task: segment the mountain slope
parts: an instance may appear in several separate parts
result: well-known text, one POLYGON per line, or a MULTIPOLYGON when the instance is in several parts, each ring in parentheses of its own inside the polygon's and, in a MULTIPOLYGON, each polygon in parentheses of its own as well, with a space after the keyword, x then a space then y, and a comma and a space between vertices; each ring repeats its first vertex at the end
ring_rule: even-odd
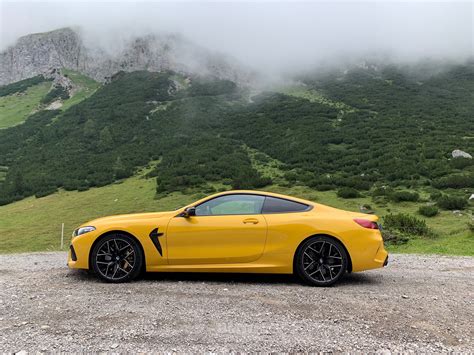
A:
POLYGON ((158 193, 166 193, 221 180, 237 188, 263 187, 272 181, 254 169, 244 145, 256 149, 282 162, 285 178, 290 184, 303 184, 318 189, 353 188, 364 190, 383 185, 408 188, 430 185, 436 188, 456 188, 463 197, 474 184, 472 159, 460 158, 450 159, 451 150, 458 149, 473 153, 474 149, 472 134, 474 106, 471 97, 474 81, 469 75, 471 67, 464 66, 431 78, 422 84, 412 81, 400 71, 390 67, 378 76, 365 72, 348 73, 343 82, 336 78, 327 78, 323 81, 308 80, 309 89, 322 91, 330 100, 313 100, 274 93, 266 93, 253 97, 250 103, 245 99, 247 94, 230 81, 189 78, 170 72, 154 73, 146 72, 118 73, 111 82, 80 103, 64 111, 37 112, 22 125, 0 132, 0 166, 8 166, 5 182, 0 186, 0 196, 3 204, 34 194, 41 196, 54 192, 57 188, 82 189, 109 184, 115 180, 133 175, 135 170, 153 160, 161 159, 161 163, 151 174, 158 177, 158 193), (464 79, 459 81, 459 72, 464 79))
POLYGON ((253 78, 254 73, 244 68, 234 60, 221 54, 211 52, 192 43, 177 35, 159 34, 153 34, 132 38, 125 43, 123 49, 114 53, 109 53, 99 46, 92 47, 85 44, 79 31, 68 28, 62 28, 54 31, 29 35, 22 37, 12 46, 0 53, 0 85, 4 85, 47 72, 54 68, 66 68, 82 73, 100 82, 106 81, 120 70, 129 72, 142 70, 161 71, 171 70, 190 75, 208 75, 231 80, 240 84, 248 84, 253 78))
POLYGON ((63 69, 50 71, 38 76, 0 87, 0 129, 10 127, 23 122, 32 114, 45 110, 58 109, 65 110, 73 105, 78 103, 93 94, 100 85, 95 81, 77 72, 71 70, 63 69))

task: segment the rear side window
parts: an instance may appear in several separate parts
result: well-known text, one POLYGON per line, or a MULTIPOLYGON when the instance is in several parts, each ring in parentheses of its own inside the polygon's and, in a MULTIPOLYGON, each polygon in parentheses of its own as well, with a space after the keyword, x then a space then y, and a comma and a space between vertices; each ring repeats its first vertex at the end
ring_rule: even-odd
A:
POLYGON ((305 204, 288 200, 272 197, 267 196, 265 199, 262 211, 263 214, 268 213, 275 213, 296 212, 300 212, 304 211, 309 210, 309 206, 305 204))

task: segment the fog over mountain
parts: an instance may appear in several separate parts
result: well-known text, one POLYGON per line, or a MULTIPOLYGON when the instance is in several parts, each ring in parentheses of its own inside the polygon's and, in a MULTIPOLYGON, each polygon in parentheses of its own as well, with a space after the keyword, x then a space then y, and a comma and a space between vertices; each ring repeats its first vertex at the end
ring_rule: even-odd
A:
POLYGON ((19 37, 30 33, 50 31, 61 27, 72 26, 80 29, 87 47, 98 47, 112 54, 122 51, 131 38, 155 33, 178 33, 200 46, 235 57, 242 65, 254 68, 267 74, 281 73, 370 57, 380 58, 390 62, 409 62, 425 59, 444 61, 462 61, 473 56, 474 20, 474 7, 473 2, 331 2, 216 2, 79 2, 1 1, 1 22, 0 51, 15 43, 19 37))

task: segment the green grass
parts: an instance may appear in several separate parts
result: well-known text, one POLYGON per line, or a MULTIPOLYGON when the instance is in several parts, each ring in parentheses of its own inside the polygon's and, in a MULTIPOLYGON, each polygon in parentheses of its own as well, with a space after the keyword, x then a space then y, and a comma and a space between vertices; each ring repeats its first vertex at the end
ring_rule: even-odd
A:
POLYGON ((0 129, 10 127, 21 123, 34 111, 39 107, 41 99, 47 94, 51 87, 51 82, 43 82, 27 89, 24 93, 8 95, 9 96, 0 97, 0 129))
POLYGON ((63 74, 70 78, 78 87, 78 89, 71 98, 65 100, 60 110, 65 110, 74 105, 78 103, 92 95, 100 86, 100 84, 94 80, 80 73, 67 69, 62 69, 63 74))
MULTIPOLYGON (((7 128, 22 123, 27 119, 29 115, 36 111, 45 108, 40 103, 41 99, 48 93, 52 86, 52 82, 44 82, 30 87, 23 93, 0 97, 0 129, 7 128)), ((90 78, 72 70, 63 69, 63 73, 66 75, 76 84, 77 88, 72 97, 64 101, 60 109, 63 111, 89 97, 100 87, 99 83, 90 78)))
POLYGON ((328 106, 339 110, 339 117, 343 117, 347 113, 351 113, 356 111, 356 109, 342 102, 335 101, 331 100, 326 97, 320 92, 310 88, 303 86, 296 86, 290 86, 279 89, 277 88, 276 90, 288 95, 309 100, 309 101, 314 102, 328 106))
POLYGON ((61 223, 65 223, 65 245, 69 242, 72 231, 79 225, 89 220, 103 216, 116 214, 171 210, 184 205, 194 200, 197 196, 175 193, 159 200, 154 199, 156 184, 155 179, 147 179, 137 176, 118 183, 81 192, 73 191, 62 191, 46 197, 40 198, 31 197, 5 206, 0 206, 0 253, 51 250, 58 250, 60 246, 60 239, 61 223))
MULTIPOLYGON (((65 223, 65 241, 66 247, 73 229, 84 222, 102 216, 127 213, 171 210, 189 203, 204 196, 202 192, 187 195, 176 192, 156 200, 155 195, 156 183, 155 179, 145 179, 142 174, 115 184, 82 192, 72 191, 63 191, 39 199, 32 197, 4 206, 0 206, 0 253, 52 250, 59 250, 61 223, 65 223)), ((474 235, 469 233, 466 225, 470 218, 466 212, 460 218, 448 211, 442 211, 438 216, 426 219, 429 226, 433 228, 438 236, 434 238, 419 238, 410 240, 408 244, 388 247, 390 252, 411 253, 430 253, 456 255, 474 255, 474 235)), ((352 211, 358 211, 361 204, 370 204, 377 214, 382 215, 390 212, 416 213, 419 204, 415 203, 387 204, 387 206, 377 206, 367 197, 345 200, 337 197, 335 191, 319 192, 304 186, 285 187, 273 185, 262 190, 287 194, 352 211)), ((217 183, 216 187, 223 187, 217 183)))

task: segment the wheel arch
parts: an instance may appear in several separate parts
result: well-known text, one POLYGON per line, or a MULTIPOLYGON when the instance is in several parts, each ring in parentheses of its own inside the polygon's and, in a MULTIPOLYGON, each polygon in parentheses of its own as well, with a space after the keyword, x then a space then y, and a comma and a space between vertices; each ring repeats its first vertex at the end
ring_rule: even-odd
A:
POLYGON ((122 230, 111 230, 113 231, 109 231, 105 232, 96 238, 92 244, 89 250, 88 262, 88 266, 89 270, 92 270, 91 266, 91 262, 92 252, 97 243, 103 238, 109 235, 116 234, 121 234, 126 235, 134 240, 137 244, 141 250, 143 257, 143 263, 142 270, 143 272, 146 268, 146 257, 143 246, 142 245, 139 239, 129 232, 122 230))
POLYGON ((343 247, 348 257, 348 261, 347 270, 348 272, 352 272, 352 261, 351 256, 347 248, 344 243, 341 239, 329 234, 323 233, 318 233, 316 234, 310 235, 300 242, 294 253, 293 260, 293 270, 295 270, 296 257, 300 249, 305 242, 311 238, 316 237, 323 236, 338 241, 343 247))

